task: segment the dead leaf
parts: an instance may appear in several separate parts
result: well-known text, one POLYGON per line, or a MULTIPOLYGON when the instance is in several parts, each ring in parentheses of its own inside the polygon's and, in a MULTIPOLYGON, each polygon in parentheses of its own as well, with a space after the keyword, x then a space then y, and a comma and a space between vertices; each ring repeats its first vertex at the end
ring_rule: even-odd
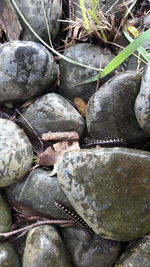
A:
POLYGON ((74 103, 78 111, 79 111, 82 116, 85 116, 86 111, 87 107, 87 106, 83 99, 78 97, 74 98, 74 103))
POLYGON ((76 150, 80 149, 79 144, 79 142, 77 141, 61 141, 63 142, 58 142, 53 145, 54 150, 57 152, 62 153, 64 151, 69 151, 76 150))
POLYGON ((80 150, 79 143, 78 141, 61 141, 63 142, 58 142, 54 144, 54 145, 47 148, 43 153, 38 156, 38 161, 36 162, 42 166, 47 166, 45 167, 52 166, 52 164, 54 168, 53 169, 49 176, 52 176, 56 174, 57 172, 57 163, 59 158, 63 152, 68 151, 76 150, 80 150))
POLYGON ((1 26, 7 37, 10 41, 14 40, 18 40, 22 30, 22 28, 17 18, 16 14, 12 5, 10 2, 10 0, 1 0, 0 3, 0 22, 1 26))
POLYGON ((38 156, 38 162, 37 160, 38 164, 40 164, 42 166, 49 167, 47 166, 51 166, 55 164, 56 164, 59 153, 54 150, 52 146, 48 146, 50 147, 46 148, 46 150, 38 156))
POLYGON ((68 132, 49 132, 42 135, 42 139, 45 141, 59 140, 63 141, 68 140, 79 140, 79 136, 77 132, 75 131, 72 131, 68 132))
POLYGON ((77 141, 61 141, 63 142, 59 142, 53 145, 53 147, 56 152, 57 153, 58 153, 57 161, 54 165, 54 169, 53 170, 50 174, 49 176, 53 176, 53 175, 57 174, 57 163, 59 158, 62 154, 63 152, 67 151, 80 150, 79 142, 77 141))
POLYGON ((52 217, 49 215, 39 211, 35 209, 31 206, 32 205, 26 202, 23 202, 14 200, 10 200, 9 202, 12 208, 20 215, 20 214, 25 217, 40 217, 47 218, 51 219, 52 217))

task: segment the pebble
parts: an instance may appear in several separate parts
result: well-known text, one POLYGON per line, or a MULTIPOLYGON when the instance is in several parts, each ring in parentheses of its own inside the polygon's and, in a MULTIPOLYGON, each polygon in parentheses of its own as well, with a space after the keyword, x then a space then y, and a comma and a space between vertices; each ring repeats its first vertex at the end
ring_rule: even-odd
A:
POLYGON ((89 266, 96 267, 104 266, 102 267, 108 267, 112 266, 119 254, 121 246, 119 242, 104 239, 97 235, 95 235, 93 239, 89 241, 85 235, 81 230, 75 228, 69 227, 65 228, 62 228, 63 238, 63 239, 72 258, 75 267, 85 267, 89 266))
POLYGON ((24 177, 30 169, 32 164, 32 157, 33 155, 32 146, 28 138, 25 134, 23 130, 20 128, 12 121, 0 118, 0 159, 1 157, 0 166, 0 187, 5 187, 16 182, 24 177))
POLYGON ((140 88, 141 78, 141 74, 134 71, 126 71, 118 74, 113 77, 108 81, 93 95, 88 103, 86 118, 87 128, 90 135, 93 139, 112 138, 117 137, 125 139, 129 142, 133 143, 139 140, 146 139, 146 136, 140 127, 136 119, 134 109, 135 100, 139 92, 140 88))
POLYGON ((148 137, 150 137, 150 60, 148 64, 147 62, 147 65, 143 74, 142 81, 139 94, 138 95, 135 102, 135 111, 136 117, 140 126, 148 137))
POLYGON ((3 242, 5 243, 0 243, 0 266, 3 267, 21 267, 21 265, 19 261, 18 257, 14 248, 13 245, 8 242, 3 242))
MULTIPOLYGON (((54 39, 58 33, 59 29, 60 22, 57 20, 61 19, 62 15, 62 0, 54 0, 56 1, 50 0, 45 0, 39 1, 35 0, 29 1, 31 0, 15 0, 16 3, 18 7, 27 21, 38 36, 44 40, 44 41, 49 42, 48 31, 46 24, 43 7, 42 6, 42 2, 44 7, 46 15, 47 20, 49 27, 51 39, 54 40, 54 39)), ((20 19, 20 23, 21 23, 23 29, 23 33, 21 35, 21 39, 23 40, 30 41, 36 41, 38 40, 28 27, 23 21, 24 20, 20 19)))
POLYGON ((74 208, 81 217, 93 230, 97 234, 105 238, 121 241, 130 241, 146 234, 149 230, 149 222, 150 218, 149 205, 150 179, 150 170, 149 166, 150 162, 150 153, 145 151, 135 150, 137 149, 119 148, 105 148, 66 152, 61 156, 58 162, 58 178, 64 192, 74 208))
MULTIPOLYGON (((58 92, 64 97, 72 101, 73 101, 75 97, 79 97, 81 98, 86 102, 87 102, 96 90, 96 87, 97 81, 95 82, 78 85, 76 85, 83 82, 87 79, 90 78, 98 73, 96 70, 94 70, 87 68, 81 67, 74 64, 72 64, 62 59, 61 58, 60 65, 60 78, 61 86, 58 92)), ((104 68, 114 57, 114 56, 108 49, 107 51, 103 49, 98 46, 87 43, 80 43, 82 44, 77 44, 66 49, 64 53, 65 56, 83 64, 93 66, 91 67, 104 68)), ((102 84, 112 76, 112 75, 113 74, 109 75, 105 78, 101 79, 100 83, 102 84)))
POLYGON ((60 266, 67 267, 72 267, 71 261, 66 249, 66 248, 57 230, 53 227, 49 225, 42 225, 44 226, 39 226, 30 230, 27 236, 25 250, 24 249, 23 262, 23 267, 46 267, 53 266, 62 267, 60 266))
POLYGON ((57 176, 53 176, 51 177, 49 176, 51 172, 50 170, 45 170, 41 168, 36 168, 33 172, 26 176, 26 178, 22 181, 18 182, 13 185, 8 187, 6 190, 7 197, 9 200, 13 200, 27 203, 32 206, 31 207, 52 217, 56 219, 67 219, 66 216, 62 215, 56 208, 54 204, 54 200, 56 200, 70 208, 72 208, 71 204, 70 203, 64 193, 57 178, 57 176))
MULTIPOLYGON (((81 135, 82 135, 85 127, 85 122, 83 118, 80 114, 71 104, 71 103, 61 96, 55 93, 49 93, 41 97, 24 110, 22 114, 28 122, 33 128, 37 133, 40 137, 43 133, 51 132, 64 131, 76 131, 81 135)), ((19 119, 22 120, 22 118, 19 119)))
POLYGON ((150 265, 150 239, 148 238, 140 238, 129 245, 125 251, 121 256, 119 260, 117 260, 116 265, 115 263, 114 267, 149 267, 150 265))
POLYGON ((53 57, 47 49, 43 45, 36 43, 32 42, 20 41, 11 41, 13 42, 8 42, 0 46, 0 81, 1 79, 0 88, 0 104, 5 103, 14 103, 15 105, 18 103, 23 103, 47 92, 53 91, 53 87, 57 77, 57 69, 53 57))
MULTIPOLYGON (((9 231, 11 227, 12 223, 12 220, 10 210, 8 205, 3 195, 2 194, 1 192, 0 194, 0 233, 4 233, 9 231)), ((1 236, 0 238, 1 240, 1 236)))

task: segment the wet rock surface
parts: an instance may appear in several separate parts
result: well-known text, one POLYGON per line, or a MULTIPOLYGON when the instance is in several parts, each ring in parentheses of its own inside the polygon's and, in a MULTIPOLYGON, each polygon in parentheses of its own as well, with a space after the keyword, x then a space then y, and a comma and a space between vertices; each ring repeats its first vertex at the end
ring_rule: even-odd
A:
MULTIPOLYGON (((48 42, 49 41, 47 28, 46 25, 44 14, 44 10, 43 9, 40 1, 32 0, 33 1, 27 0, 17 0, 15 1, 18 7, 28 22, 33 29, 39 36, 41 38, 48 42)), ((48 25, 50 29, 51 38, 54 39, 56 36, 58 32, 59 28, 59 24, 60 24, 58 20, 61 19, 62 13, 62 0, 43 0, 43 4, 47 18, 48 22, 48 25)), ((21 36, 22 41, 23 40, 32 41, 36 41, 38 40, 35 36, 29 29, 24 22, 20 19, 23 28, 23 32, 21 36)))
POLYGON ((89 133, 92 138, 98 139, 110 137, 118 137, 123 138, 130 142, 134 142, 136 140, 141 139, 145 137, 144 132, 140 128, 136 119, 134 111, 134 106, 135 100, 138 94, 140 89, 140 85, 141 75, 133 71, 128 71, 118 74, 113 77, 108 81, 93 95, 88 103, 86 118, 87 128, 89 133))
POLYGON ((132 243, 127 249, 121 257, 114 266, 115 267, 131 267, 129 266, 136 267, 149 267, 150 265, 150 239, 148 238, 140 238, 140 239, 132 243))
POLYGON ((119 254, 121 246, 119 242, 117 242, 109 240, 104 239, 97 235, 95 235, 93 239, 89 242, 86 237, 83 231, 73 228, 69 227, 62 229, 63 237, 65 243, 70 253, 75 267, 84 267, 89 266, 96 267, 103 266, 107 267, 111 267, 113 263, 116 259, 119 254))
MULTIPOLYGON (((59 94, 72 101, 73 101, 75 97, 80 97, 87 102, 96 90, 96 82, 88 83, 80 85, 76 85, 83 82, 87 79, 97 74, 97 71, 91 69, 78 66, 70 63, 62 59, 61 58, 60 67, 60 72, 61 86, 59 90, 59 94)), ((85 65, 89 65, 96 68, 103 68, 112 60, 114 56, 109 50, 105 50, 96 45, 92 45, 88 43, 83 43, 85 44, 78 44, 67 49, 64 54, 65 56, 85 65)), ((103 79, 99 82, 103 83, 105 80, 111 77, 110 75, 106 77, 108 78, 103 79)))
POLYGON ((99 149, 84 150, 79 152, 67 152, 62 155, 58 163, 58 178, 66 195, 74 208, 78 213, 95 232, 103 237, 120 241, 129 241, 141 236, 149 231, 149 224, 150 214, 148 210, 150 183, 150 170, 149 166, 150 158, 150 153, 148 152, 123 148, 103 148, 99 149))
POLYGON ((9 200, 14 200, 29 203, 33 208, 50 216, 54 218, 67 218, 64 216, 56 210, 54 203, 54 200, 56 200, 63 203, 69 207, 71 207, 71 205, 60 186, 59 182, 56 176, 50 177, 49 175, 51 171, 45 170, 39 168, 35 170, 34 170, 32 174, 28 174, 31 176, 27 176, 22 182, 19 182, 11 186, 6 189, 6 193, 9 200))
POLYGON ((0 46, 0 81, 1 79, 0 88, 0 104, 7 102, 24 102, 30 99, 34 98, 47 92, 51 92, 53 89, 53 83, 55 82, 57 75, 57 70, 52 56, 46 48, 40 44, 32 42, 11 41, 0 46))
POLYGON ((72 265, 68 254, 64 244, 58 233, 55 228, 51 226, 45 225, 46 226, 41 226, 34 228, 30 230, 27 237, 25 249, 23 259, 23 267, 39 267, 44 266, 42 267, 56 266, 71 267, 72 265))
POLYGON ((50 93, 45 95, 37 100, 32 104, 22 113, 25 118, 31 125, 34 129, 40 136, 44 133, 46 133, 49 131, 53 132, 62 131, 71 131, 75 130, 81 135, 83 134, 85 123, 83 118, 79 113, 66 99, 59 95, 54 93, 50 93))
POLYGON ((0 192, 0 233, 3 233, 9 231, 12 223, 12 220, 10 210, 8 205, 2 194, 0 192))
POLYGON ((13 245, 8 242, 3 242, 5 243, 0 243, 0 266, 3 267, 21 267, 21 265, 19 261, 18 257, 14 248, 13 245))
POLYGON ((0 119, 0 156, 1 160, 0 165, 0 187, 5 187, 10 185, 11 184, 16 182, 24 177, 29 170, 31 166, 32 162, 32 157, 33 155, 31 143, 29 141, 23 130, 18 127, 15 123, 9 120, 4 119, 0 119))
POLYGON ((147 65, 143 74, 140 90, 140 91, 136 99, 135 106, 135 111, 136 117, 139 123, 139 124, 145 133, 150 137, 150 61, 147 65))

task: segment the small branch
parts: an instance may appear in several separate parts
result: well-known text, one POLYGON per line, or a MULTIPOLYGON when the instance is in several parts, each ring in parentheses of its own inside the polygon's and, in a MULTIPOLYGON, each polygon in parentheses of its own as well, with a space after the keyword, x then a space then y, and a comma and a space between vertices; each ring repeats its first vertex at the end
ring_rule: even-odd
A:
POLYGON ((58 142, 58 140, 62 141, 75 140, 79 140, 79 134, 75 131, 71 131, 67 132, 50 132, 42 134, 42 140, 49 141, 53 141, 57 140, 58 142))
POLYGON ((69 224, 69 226, 72 225, 73 227, 74 223, 72 220, 46 220, 44 221, 39 221, 37 222, 22 228, 12 231, 4 233, 0 233, 0 237, 4 237, 7 238, 13 235, 17 234, 21 232, 28 231, 34 227, 47 224, 55 224, 64 225, 69 224))

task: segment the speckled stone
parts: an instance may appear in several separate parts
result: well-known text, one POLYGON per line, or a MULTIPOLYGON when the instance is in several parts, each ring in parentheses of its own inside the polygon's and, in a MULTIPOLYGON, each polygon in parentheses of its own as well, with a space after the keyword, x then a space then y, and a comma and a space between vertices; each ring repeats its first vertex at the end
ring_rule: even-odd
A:
POLYGON ((0 244, 0 266, 3 267, 21 267, 21 265, 19 261, 18 257, 14 248, 13 245, 7 242, 5 242, 0 244))
POLYGON ((4 198, 2 194, 0 192, 0 233, 8 232, 9 231, 12 224, 12 220, 10 210, 7 204, 7 203, 4 198))
POLYGON ((61 238, 55 228, 49 225, 44 225, 46 226, 41 226, 34 228, 33 229, 29 231, 26 241, 26 244, 24 252, 23 261, 23 267, 46 267, 55 266, 62 267, 60 266, 67 267, 71 267, 72 265, 70 261, 69 255, 61 238))
MULTIPOLYGON (((60 22, 57 20, 61 19, 62 13, 62 0, 44 0, 40 1, 34 0, 15 0, 16 3, 21 12, 32 28, 36 33, 40 37, 44 40, 49 43, 48 32, 45 20, 42 4, 43 3, 47 18, 47 19, 49 26, 51 38, 54 39, 58 33, 60 22)), ((22 20, 20 17, 20 22, 22 26, 23 30, 23 32, 21 35, 21 39, 23 40, 32 41, 36 41, 38 40, 22 20)))
POLYGON ((53 176, 51 177, 49 176, 51 171, 42 169, 43 168, 37 168, 31 173, 22 181, 18 182, 13 185, 9 186, 6 190, 7 198, 10 200, 14 200, 28 203, 35 209, 51 216, 54 218, 61 219, 66 219, 66 216, 61 215, 61 213, 56 209, 54 204, 54 200, 56 200, 71 208, 72 207, 69 201, 65 195, 61 187, 57 178, 57 176, 53 176), (29 175, 31 177, 28 179, 29 175))
POLYGON ((58 162, 58 178, 66 195, 74 208, 78 213, 95 232, 103 237, 120 241, 129 241, 141 236, 142 236, 149 231, 149 223, 150 219, 149 206, 150 178, 150 170, 149 166, 150 162, 150 153, 148 152, 133 149, 121 148, 103 148, 99 149, 81 150, 79 152, 75 151, 63 153, 58 162))
POLYGON ((122 254, 120 258, 114 266, 115 267, 149 267, 150 265, 150 238, 140 238, 140 239, 129 245, 128 249, 122 254))
POLYGON ((63 131, 71 131, 75 130, 80 134, 78 135, 82 135, 84 130, 85 124, 85 122, 83 118, 80 114, 66 99, 59 95, 54 93, 50 93, 45 95, 37 100, 27 108, 26 109, 22 114, 31 125, 38 134, 41 135, 50 131, 52 132, 63 131))
POLYGON ((57 70, 56 65, 52 56, 48 50, 42 45, 34 42, 12 41, 13 42, 8 42, 0 46, 0 93, 0 104, 7 102, 25 102, 45 93, 53 91, 53 84, 57 77, 57 70))
POLYGON ((143 74, 142 81, 139 94, 138 95, 136 99, 135 106, 135 113, 139 124, 145 133, 150 137, 150 60, 147 64, 147 65, 143 74))
POLYGON ((132 143, 138 140, 146 138, 145 134, 139 126, 135 116, 134 108, 135 100, 138 94, 140 89, 141 75, 134 71, 126 71, 118 74, 113 77, 102 86, 100 88, 91 98, 88 104, 86 116, 87 129, 91 137, 97 139, 112 137, 118 137, 123 138, 132 143))
POLYGON ((115 241, 104 239, 97 235, 96 236, 95 234, 93 239, 89 241, 85 235, 84 232, 76 228, 68 227, 64 227, 66 228, 62 228, 63 238, 66 245, 71 256, 75 267, 85 267, 89 266, 96 267, 111 267, 115 261, 119 254, 121 246, 120 243, 115 241))
POLYGON ((31 167, 32 161, 32 157, 33 153, 32 150, 32 146, 28 139, 23 130, 18 127, 15 123, 9 120, 4 119, 0 119, 0 160, 1 158, 0 165, 0 187, 4 187, 8 186, 13 183, 14 183, 23 178, 26 173, 28 172, 31 167))
MULTIPOLYGON (((81 67, 74 64, 72 64, 68 62, 63 59, 61 59, 60 64, 60 74, 61 86, 59 90, 59 93, 64 97, 72 101, 73 101, 75 97, 79 97, 86 101, 87 102, 94 92, 95 94, 97 81, 80 85, 76 85, 83 82, 87 79, 90 78, 98 73, 96 70, 94 70, 87 68, 81 67)), ((99 68, 103 68, 113 59, 114 55, 108 50, 107 51, 95 45, 87 43, 81 43, 70 47, 69 48, 65 50, 64 54, 65 56, 85 65, 94 67, 99 68)), ((105 81, 109 79, 112 75, 108 75, 108 76, 100 80, 100 84, 104 83, 105 81)))

